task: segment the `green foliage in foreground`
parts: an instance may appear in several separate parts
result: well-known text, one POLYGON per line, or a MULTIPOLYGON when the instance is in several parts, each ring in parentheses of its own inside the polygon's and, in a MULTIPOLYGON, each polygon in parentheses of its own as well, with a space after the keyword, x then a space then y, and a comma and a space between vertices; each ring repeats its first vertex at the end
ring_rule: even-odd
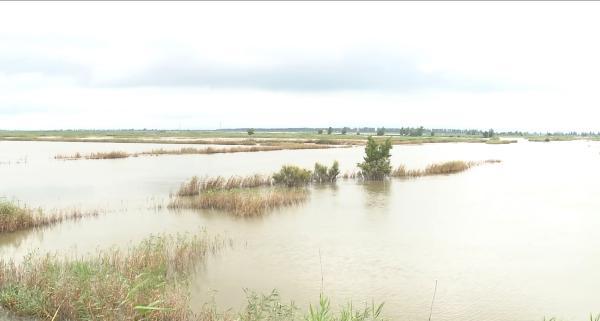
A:
POLYGON ((357 164, 361 171, 361 174, 364 179, 371 180, 382 180, 391 173, 390 152, 392 148, 392 144, 389 138, 383 142, 379 143, 369 136, 365 151, 364 161, 357 164))
POLYGON ((189 320, 187 283, 195 265, 208 254, 218 251, 224 244, 221 240, 209 238, 205 235, 195 236, 153 236, 126 252, 115 249, 102 251, 94 255, 72 259, 48 255, 39 257, 31 255, 21 264, 0 260, 0 305, 5 309, 18 315, 45 319, 64 320, 163 320, 184 321, 189 320))
POLYGON ((303 314, 298 309, 293 303, 287 304, 282 303, 278 292, 274 290, 268 295, 258 295, 254 292, 246 291, 248 303, 246 307, 239 315, 239 321, 257 321, 261 320, 270 321, 360 321, 382 321, 387 320, 382 316, 383 304, 376 304, 373 302, 358 309, 350 303, 341 307, 336 313, 331 307, 330 299, 321 294, 318 304, 314 305, 310 305, 307 312, 303 314))

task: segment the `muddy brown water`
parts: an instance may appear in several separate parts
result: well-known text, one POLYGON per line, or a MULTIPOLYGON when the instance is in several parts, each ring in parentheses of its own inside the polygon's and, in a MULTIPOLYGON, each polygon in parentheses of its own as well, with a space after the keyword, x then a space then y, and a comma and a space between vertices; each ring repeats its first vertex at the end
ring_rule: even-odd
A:
POLYGON ((37 142, 4 142, 0 143, 0 197, 48 210, 70 208, 103 210, 105 215, 42 229, 0 235, 0 257, 19 261, 29 252, 82 253, 113 246, 128 246, 154 233, 196 232, 205 227, 210 233, 224 235, 233 239, 236 245, 211 258, 199 268, 192 287, 193 309, 199 309, 212 295, 220 307, 238 309, 244 304, 244 287, 265 293, 276 287, 285 299, 303 306, 318 299, 321 286, 337 306, 352 300, 356 306, 366 300, 385 301, 385 315, 395 320, 424 320, 428 318, 435 280, 438 285, 432 320, 539 320, 548 315, 571 320, 584 320, 590 312, 600 313, 600 233, 600 143, 586 141, 492 145, 467 143, 394 146, 392 164, 418 168, 437 161, 501 159, 502 164, 485 164, 460 174, 404 180, 394 179, 385 183, 362 183, 351 180, 310 188, 310 200, 303 205, 279 210, 257 219, 237 219, 221 213, 206 211, 171 211, 165 208, 170 193, 191 176, 238 175, 273 172, 285 163, 311 167, 317 161, 328 164, 337 159, 343 171, 353 168, 362 158, 363 148, 281 151, 231 154, 147 156, 126 159, 63 161, 53 159, 54 155, 116 150, 135 152, 157 148, 176 149, 180 145, 37 142))

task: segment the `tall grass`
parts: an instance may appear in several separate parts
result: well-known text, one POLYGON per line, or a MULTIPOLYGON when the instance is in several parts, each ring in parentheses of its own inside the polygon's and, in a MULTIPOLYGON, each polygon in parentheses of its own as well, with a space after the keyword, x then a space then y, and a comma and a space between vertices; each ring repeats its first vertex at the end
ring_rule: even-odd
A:
POLYGON ((425 169, 408 169, 403 165, 401 165, 391 172, 392 177, 406 178, 437 175, 445 175, 457 173, 465 171, 475 166, 476 166, 488 163, 497 163, 501 162, 500 160, 490 159, 489 160, 479 161, 472 161, 468 162, 455 160, 441 163, 436 163, 428 165, 425 169))
POLYGON ((252 188, 270 186, 272 185, 272 181, 271 177, 256 174, 249 176, 233 176, 226 178, 219 176, 211 178, 207 178, 201 179, 195 176, 189 181, 182 184, 177 192, 177 196, 193 196, 198 195, 202 192, 212 190, 228 190, 240 188, 252 188))
POLYGON ((259 295, 250 291, 246 291, 247 299, 247 305, 239 314, 237 319, 241 321, 258 321, 262 320, 269 321, 372 321, 382 321, 387 319, 383 317, 383 304, 376 304, 372 302, 361 307, 355 307, 352 302, 340 307, 337 312, 332 309, 330 300, 326 295, 321 295, 317 304, 309 306, 307 311, 303 314, 292 302, 288 304, 282 303, 278 292, 274 290, 268 295, 259 295))
POLYGON ((207 190, 195 196, 187 197, 177 197, 172 200, 168 206, 170 209, 208 209, 225 211, 239 217, 259 216, 274 209, 299 204, 307 200, 308 196, 308 191, 301 189, 284 189, 280 188, 270 189, 254 189, 247 189, 213 190, 207 190))
POLYGON ((77 209, 60 211, 50 214, 46 214, 40 209, 31 209, 26 207, 22 207, 10 202, 0 201, 0 232, 14 232, 14 231, 27 229, 56 224, 66 220, 77 220, 86 217, 97 216, 100 214, 96 211, 88 212, 83 212, 77 209))
POLYGON ((182 321, 191 319, 187 284, 195 263, 204 259, 208 254, 218 252, 225 244, 222 240, 202 234, 198 236, 180 235, 175 237, 165 236, 153 236, 127 251, 115 249, 101 251, 94 255, 76 258, 68 258, 49 255, 40 257, 28 256, 26 261, 18 265, 10 261, 0 260, 0 306, 18 315, 55 320, 165 320, 182 321))

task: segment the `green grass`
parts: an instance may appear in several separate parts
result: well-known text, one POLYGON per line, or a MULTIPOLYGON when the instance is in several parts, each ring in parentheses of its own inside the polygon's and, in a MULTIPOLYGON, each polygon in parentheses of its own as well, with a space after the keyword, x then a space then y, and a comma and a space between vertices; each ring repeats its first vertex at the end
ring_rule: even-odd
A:
POLYGON ((66 220, 77 220, 85 217, 96 216, 100 213, 96 211, 88 212, 83 212, 74 209, 72 210, 61 211, 49 214, 45 214, 41 209, 32 209, 18 205, 12 202, 4 201, 0 201, 0 233, 5 232, 12 232, 56 224, 66 220))
POLYGON ((115 249, 101 251, 93 255, 80 258, 67 258, 50 255, 40 257, 30 256, 21 264, 4 261, 0 261, 0 306, 16 315, 47 319, 64 320, 106 320, 110 321, 125 320, 188 320, 191 316, 187 283, 196 263, 203 260, 207 255, 218 251, 225 245, 222 240, 208 237, 205 233, 197 236, 181 235, 175 237, 163 236, 152 236, 126 252, 115 249))

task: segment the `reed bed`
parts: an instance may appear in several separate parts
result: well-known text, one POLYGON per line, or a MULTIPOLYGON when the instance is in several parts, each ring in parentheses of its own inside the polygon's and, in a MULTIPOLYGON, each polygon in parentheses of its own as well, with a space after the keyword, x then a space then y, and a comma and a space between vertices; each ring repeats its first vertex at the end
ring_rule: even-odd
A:
POLYGON ((488 163, 499 163, 502 161, 494 159, 488 159, 490 160, 478 161, 472 161, 468 162, 462 161, 451 161, 440 163, 430 164, 424 169, 408 169, 403 165, 401 165, 394 170, 391 174, 392 177, 405 178, 410 178, 426 176, 441 175, 445 175, 457 173, 465 171, 473 167, 488 163))
POLYGON ((84 155, 78 152, 72 155, 65 155, 61 154, 55 155, 54 159, 65 160, 96 159, 112 159, 145 156, 176 155, 182 155, 230 153, 251 152, 273 151, 288 150, 311 149, 321 149, 332 148, 335 146, 326 145, 297 143, 299 144, 282 144, 270 146, 253 146, 249 147, 241 146, 221 148, 215 147, 197 148, 191 147, 187 147, 171 150, 161 148, 137 153, 129 153, 121 151, 103 152, 92 153, 87 155, 84 155))
POLYGON ((268 176, 264 176, 256 174, 249 176, 232 176, 228 178, 225 178, 221 176, 210 178, 201 179, 196 176, 192 177, 189 182, 186 182, 182 184, 176 194, 178 196, 195 196, 200 194, 201 192, 213 190, 229 190, 241 188, 251 188, 271 186, 272 184, 272 178, 268 176))
POLYGON ((66 220, 78 220, 87 217, 94 217, 99 215, 98 211, 84 212, 76 209, 59 211, 51 214, 44 214, 41 209, 36 209, 36 210, 25 207, 21 207, 9 202, 5 202, 0 201, 0 233, 5 232, 12 232, 20 230, 42 227, 60 223, 66 220))
POLYGON ((236 216, 243 217, 260 216, 267 212, 278 208, 291 206, 299 204, 307 200, 309 195, 308 191, 304 189, 291 189, 287 188, 263 189, 252 188, 252 189, 212 190, 205 191, 195 196, 187 197, 177 197, 172 200, 168 206, 170 209, 202 209, 226 211, 236 216))
POLYGON ((105 250, 83 257, 59 257, 55 255, 35 256, 28 256, 25 262, 16 265, 13 261, 0 260, 0 305, 5 309, 21 316, 52 320, 164 320, 181 321, 194 319, 189 308, 188 282, 196 263, 203 260, 207 255, 218 252, 226 243, 218 238, 211 238, 204 233, 200 235, 152 236, 127 251, 115 249, 105 250))

